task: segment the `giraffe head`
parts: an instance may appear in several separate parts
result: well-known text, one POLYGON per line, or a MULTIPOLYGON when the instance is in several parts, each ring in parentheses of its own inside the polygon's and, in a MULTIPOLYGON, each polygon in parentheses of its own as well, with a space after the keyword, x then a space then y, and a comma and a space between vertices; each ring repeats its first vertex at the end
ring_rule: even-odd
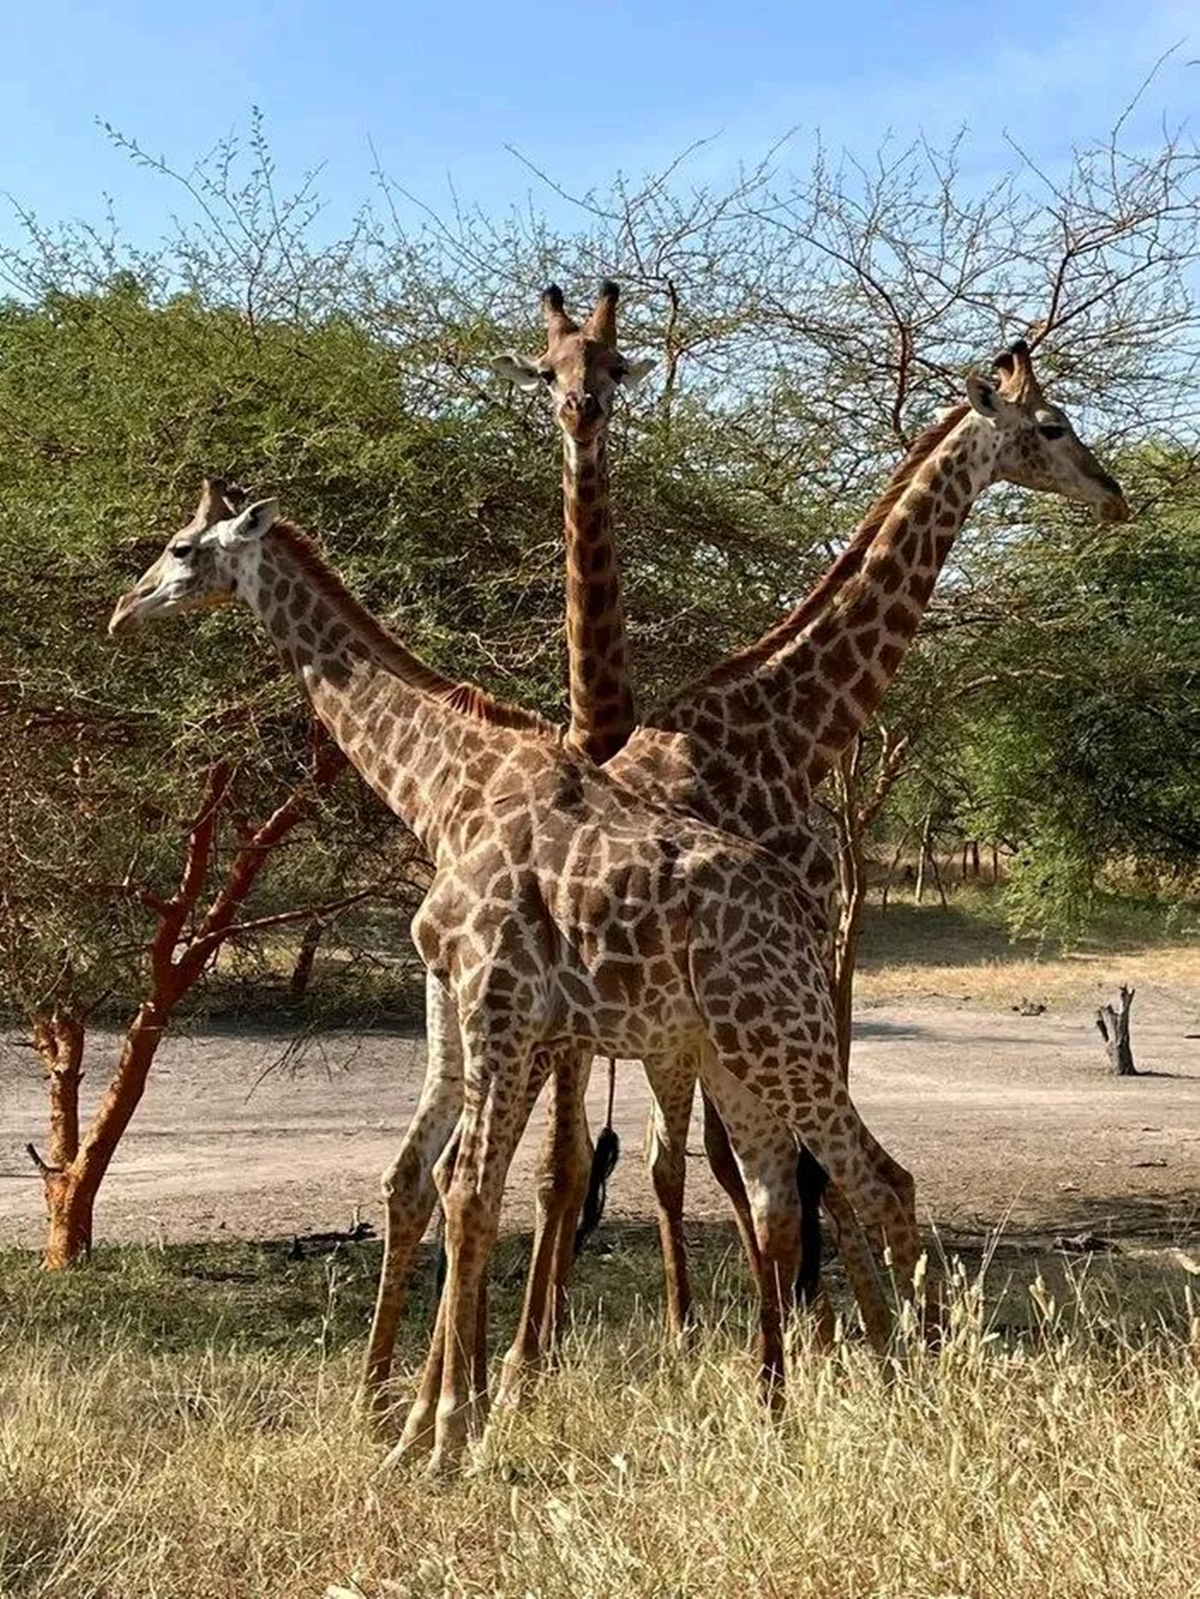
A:
POLYGON ((1064 412, 1045 398, 1034 372, 1031 353, 1025 341, 1020 339, 995 359, 992 378, 969 377, 966 391, 973 410, 1003 433, 993 477, 1030 489, 1054 493, 1094 508, 1105 521, 1126 521, 1130 515, 1119 484, 1108 474, 1089 448, 1081 441, 1064 412))
POLYGON ((654 366, 653 360, 631 361, 617 350, 616 311, 619 287, 605 279, 589 317, 579 326, 566 314, 562 290, 552 283, 542 294, 542 309, 547 332, 546 349, 534 359, 510 351, 493 359, 490 365, 498 374, 527 392, 543 390, 551 397, 557 422, 565 435, 581 445, 593 441, 607 426, 617 389, 635 387, 654 366))
POLYGON ((164 550, 133 587, 118 600, 107 627, 112 635, 167 612, 216 606, 234 598, 239 567, 247 549, 280 518, 278 503, 271 499, 245 505, 245 492, 214 478, 205 478, 199 504, 190 522, 168 539, 164 550))

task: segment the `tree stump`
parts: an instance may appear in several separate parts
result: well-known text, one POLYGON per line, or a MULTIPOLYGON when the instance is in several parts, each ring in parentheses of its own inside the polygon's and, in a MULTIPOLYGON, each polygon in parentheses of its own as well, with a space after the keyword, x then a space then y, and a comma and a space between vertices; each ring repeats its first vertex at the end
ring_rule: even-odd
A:
POLYGON ((1122 984, 1120 988, 1118 1006, 1115 1010, 1111 1004, 1102 1006, 1097 1012, 1096 1025, 1104 1041, 1109 1060, 1116 1074, 1120 1076, 1138 1075, 1133 1059, 1130 1037, 1130 1012, 1135 990, 1122 984))
POLYGON ((313 917, 306 926, 299 945, 289 982, 289 995, 295 1002, 306 998, 317 953, 325 931, 326 923, 322 917, 313 917))

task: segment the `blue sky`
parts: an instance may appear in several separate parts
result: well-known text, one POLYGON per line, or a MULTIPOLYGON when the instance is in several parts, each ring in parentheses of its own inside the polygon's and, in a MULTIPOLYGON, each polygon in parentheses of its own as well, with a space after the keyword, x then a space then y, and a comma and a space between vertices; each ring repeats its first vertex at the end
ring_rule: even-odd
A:
MULTIPOLYGON (((371 139, 389 176, 437 208, 445 205, 450 181, 461 198, 500 212, 529 193, 548 211, 557 204, 504 148, 511 143, 572 191, 660 167, 694 139, 720 135, 700 160, 701 171, 752 159, 793 126, 801 166, 818 129, 827 145, 867 156, 883 137, 944 139, 967 122, 970 162, 982 181, 1006 162, 1005 131, 1048 166, 1063 161, 1072 143, 1103 135, 1162 50, 1187 41, 1154 82, 1130 127, 1131 139, 1152 143, 1162 120, 1185 121, 1200 94, 1200 0, 972 0, 891 0, 887 4, 657 0, 563 3, 396 0, 207 0, 189 7, 140 0, 9 8, 0 53, 0 187, 47 221, 99 217, 110 192, 124 231, 137 243, 154 243, 180 196, 109 147, 94 121, 102 117, 184 168, 226 132, 245 129, 251 104, 262 108, 284 182, 322 161, 330 227, 338 227, 371 190, 371 139)), ((0 205, 0 241, 14 235, 10 209, 0 205)))

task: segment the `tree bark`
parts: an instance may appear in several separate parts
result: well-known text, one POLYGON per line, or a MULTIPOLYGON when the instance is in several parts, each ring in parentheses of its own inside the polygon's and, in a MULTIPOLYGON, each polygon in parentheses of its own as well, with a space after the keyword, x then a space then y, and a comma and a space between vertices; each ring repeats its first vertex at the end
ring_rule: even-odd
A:
POLYGON ((47 1230, 43 1258, 44 1269, 57 1270, 71 1265, 91 1254, 95 1192, 67 1172, 48 1172, 43 1174, 47 1209, 47 1230))
POLYGON ((836 937, 834 983, 835 1018, 839 1056, 843 1068, 848 1066, 852 1034, 854 980, 864 901, 860 860, 855 863, 853 882, 841 904, 836 937))
POLYGON ((51 1012, 35 1014, 31 1024, 34 1042, 43 1064, 49 1102, 48 1159, 43 1160, 32 1143, 26 1148, 42 1179, 47 1215, 45 1263, 49 1269, 66 1265, 91 1250, 93 1197, 80 1192, 76 1166, 79 1149, 79 1101, 85 1033, 83 1021, 57 1005, 51 1012))
POLYGON ((948 901, 935 851, 931 845, 928 857, 931 872, 938 892, 941 905, 943 909, 948 908, 948 901))
POLYGON ((1135 990, 1123 984, 1119 992, 1118 1006, 1106 1005, 1097 1010, 1096 1025, 1104 1041, 1109 1060, 1116 1074, 1120 1076, 1138 1075, 1133 1058, 1130 1036, 1130 1013, 1135 990))
POLYGON ((45 1071, 50 1107, 49 1124, 48 1165, 65 1168, 75 1157, 79 1147, 79 1091, 83 1073, 84 1025, 78 1018, 57 1006, 49 1014, 39 1013, 31 1019, 34 1042, 45 1071))
POLYGON ((880 907, 881 916, 887 912, 891 886, 902 855, 907 835, 902 835, 896 846, 892 856, 883 882, 880 907))
POLYGON ((926 813, 922 826, 919 849, 919 854, 914 898, 917 905, 922 905, 924 895, 926 867, 930 857, 932 828, 932 809, 926 813))

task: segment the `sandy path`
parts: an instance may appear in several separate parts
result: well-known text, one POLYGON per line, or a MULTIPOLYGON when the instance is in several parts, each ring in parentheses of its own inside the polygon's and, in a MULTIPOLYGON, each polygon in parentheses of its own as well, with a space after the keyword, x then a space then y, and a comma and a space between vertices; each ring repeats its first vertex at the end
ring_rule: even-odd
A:
MULTIPOLYGON (((946 1005, 875 1005, 860 1013, 852 1069, 855 1097, 871 1127, 916 1176, 922 1213, 949 1228, 976 1229, 1009 1217, 1015 1226, 1061 1230, 1084 1226, 1179 1243, 1200 1233, 1200 1046, 1189 996, 1139 995, 1134 1027, 1138 1060, 1153 1075, 1122 1081, 1107 1076, 1090 1009, 1080 1007, 1029 1019, 946 1005)), ((378 1220, 378 1173, 390 1158, 417 1098, 424 1062, 423 1039, 395 1034, 335 1034, 308 1051, 299 1074, 279 1069, 253 1085, 288 1046, 287 1034, 213 1029, 171 1039, 103 1191, 97 1230, 107 1240, 281 1235, 346 1225, 357 1205, 369 1220, 378 1220)), ((13 1034, 0 1036, 0 1244, 37 1244, 41 1231, 41 1189, 23 1151, 26 1140, 44 1141, 45 1111, 34 1059, 13 1034)), ((628 1066, 620 1072, 617 1125, 627 1152, 610 1187, 610 1203, 623 1216, 649 1215, 652 1201, 640 1153, 649 1097, 639 1068, 628 1066)), ((510 1183, 507 1223, 524 1227, 529 1219, 528 1176, 540 1114, 521 1147, 510 1183)), ((689 1210, 696 1216, 724 1216, 727 1209, 700 1156, 689 1165, 689 1210)), ((109 1049, 101 1047, 85 1087, 97 1094, 109 1049)), ((592 1085, 593 1126, 602 1114, 603 1078, 598 1071, 592 1085)))

